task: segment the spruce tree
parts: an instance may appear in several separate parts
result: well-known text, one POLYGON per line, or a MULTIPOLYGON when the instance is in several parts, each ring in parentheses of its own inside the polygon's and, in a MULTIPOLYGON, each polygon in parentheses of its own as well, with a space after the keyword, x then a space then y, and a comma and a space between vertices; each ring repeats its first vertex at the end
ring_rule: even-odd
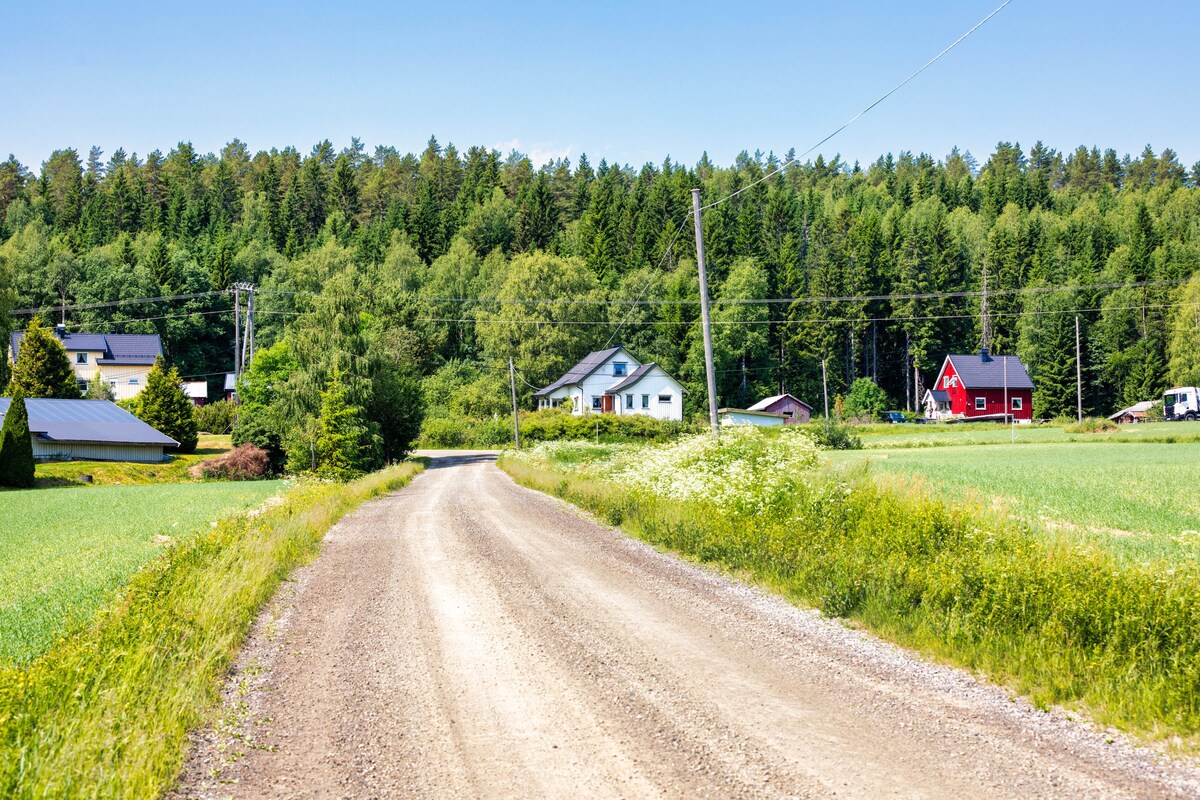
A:
POLYGON ((186 397, 176 368, 166 369, 161 356, 147 375, 147 386, 139 396, 139 417, 148 424, 179 442, 178 451, 182 453, 190 453, 195 450, 198 439, 198 430, 192 403, 186 397))
POLYGON ((115 394, 109 382, 103 378, 101 370, 97 369, 96 373, 88 385, 87 390, 84 395, 85 399, 115 401, 115 394))
POLYGON ((50 331, 43 327, 35 317, 27 328, 18 350, 6 394, 12 395, 19 391, 26 396, 36 398, 78 399, 81 395, 75 374, 66 350, 50 331))
POLYGON ((21 392, 17 391, 12 398, 0 432, 0 486, 16 488, 30 488, 34 486, 35 467, 25 399, 21 392))
POLYGON ((316 474, 321 477, 342 481, 353 479, 363 474, 366 468, 363 443, 368 431, 362 422, 361 409, 349 402, 346 390, 340 379, 339 372, 335 369, 330 385, 322 394, 321 409, 315 446, 316 474))

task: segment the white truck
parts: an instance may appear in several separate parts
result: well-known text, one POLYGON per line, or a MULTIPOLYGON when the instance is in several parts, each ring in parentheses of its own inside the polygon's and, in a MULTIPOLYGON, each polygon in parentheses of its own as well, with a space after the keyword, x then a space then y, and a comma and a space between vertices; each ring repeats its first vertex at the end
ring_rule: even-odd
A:
POLYGON ((1164 394, 1164 402, 1163 411, 1165 421, 1176 421, 1183 420, 1192 421, 1200 418, 1200 390, 1196 387, 1182 387, 1167 390, 1164 394))

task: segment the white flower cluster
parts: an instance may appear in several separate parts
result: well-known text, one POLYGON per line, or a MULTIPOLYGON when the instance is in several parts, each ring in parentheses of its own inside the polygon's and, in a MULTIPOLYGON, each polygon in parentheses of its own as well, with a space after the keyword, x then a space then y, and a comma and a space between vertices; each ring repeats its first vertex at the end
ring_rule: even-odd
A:
POLYGON ((723 509, 744 513, 763 514, 781 508, 818 462, 818 449, 806 435, 789 429, 767 433, 753 426, 732 426, 722 430, 719 440, 707 434, 684 437, 672 443, 654 446, 602 445, 574 442, 547 443, 536 446, 526 457, 551 463, 558 468, 592 474, 623 486, 647 491, 669 499, 710 502, 723 509))

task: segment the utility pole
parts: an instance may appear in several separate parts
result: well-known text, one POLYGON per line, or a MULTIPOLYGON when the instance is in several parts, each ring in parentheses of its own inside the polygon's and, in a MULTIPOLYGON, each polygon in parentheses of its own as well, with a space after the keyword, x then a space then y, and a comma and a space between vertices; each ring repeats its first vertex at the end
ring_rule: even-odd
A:
POLYGON ((827 383, 826 363, 826 359, 821 360, 824 403, 824 411, 825 419, 828 425, 829 419, 829 407, 827 383))
POLYGON ((519 428, 518 413, 515 389, 515 371, 512 357, 510 355, 509 360, 510 385, 512 404, 514 431, 514 446, 516 450, 520 450, 519 428))
POLYGON ((1082 422, 1082 389, 1081 366, 1080 328, 1078 315, 1075 315, 1075 322, 1076 365, 1077 369, 1077 421, 1082 422))
POLYGON ((706 369, 710 422, 714 436, 719 436, 719 432, 712 337, 706 273, 700 193, 700 188, 692 189, 699 284, 706 369))
POLYGON ((240 284, 234 284, 234 293, 235 305, 234 312, 235 334, 233 368, 235 380, 240 377, 241 367, 241 359, 240 308, 240 284))

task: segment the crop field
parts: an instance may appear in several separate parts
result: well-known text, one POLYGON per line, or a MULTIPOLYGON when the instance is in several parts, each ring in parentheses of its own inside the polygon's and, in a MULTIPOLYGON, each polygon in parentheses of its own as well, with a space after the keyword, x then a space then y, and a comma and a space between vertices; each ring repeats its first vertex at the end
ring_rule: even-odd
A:
POLYGON ((1200 424, 1166 423, 1130 426, 1112 434, 1066 434, 1058 427, 1017 428, 1017 445, 1010 445, 1007 430, 958 430, 950 427, 863 436, 865 450, 830 453, 831 463, 845 467, 867 461, 873 474, 884 476, 920 476, 932 493, 946 500, 996 508, 1050 533, 1100 544, 1124 559, 1139 561, 1158 558, 1200 560, 1200 496, 1189 489, 1186 465, 1200 457, 1200 445, 1188 439, 1200 430, 1200 424), (939 444, 917 444, 940 436, 939 444), (1176 444, 1160 443, 1169 437, 1176 437, 1176 444), (955 444, 954 435, 969 443, 955 444))
POLYGON ((0 492, 0 662, 26 663, 44 652, 59 636, 91 620, 136 571, 172 543, 232 513, 258 506, 287 486, 282 480, 257 482, 207 483, 147 486, 103 486, 91 488, 0 492))
POLYGON ((867 449, 884 448, 917 448, 966 445, 1041 444, 1074 442, 1089 443, 1200 443, 1200 422, 1160 422, 1123 425, 1118 430, 1105 433, 1069 433, 1064 427, 1057 425, 1022 425, 1012 426, 984 423, 973 424, 877 425, 858 429, 864 445, 867 449))

